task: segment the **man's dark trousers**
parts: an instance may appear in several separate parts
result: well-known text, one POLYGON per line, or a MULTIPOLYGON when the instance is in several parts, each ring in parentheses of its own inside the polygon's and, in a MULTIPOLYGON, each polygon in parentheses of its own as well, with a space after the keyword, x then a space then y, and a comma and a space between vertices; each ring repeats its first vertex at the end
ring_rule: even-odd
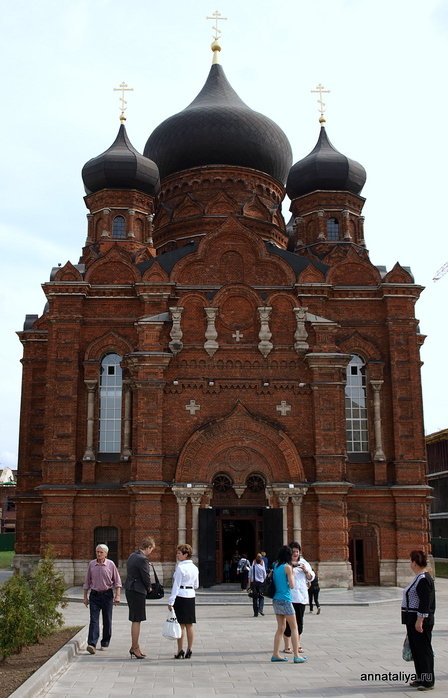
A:
POLYGON ((110 641, 112 629, 112 621, 113 599, 114 594, 112 589, 104 592, 98 592, 91 590, 89 598, 90 620, 87 644, 96 647, 99 637, 100 632, 99 617, 101 611, 103 625, 101 647, 108 647, 110 641))

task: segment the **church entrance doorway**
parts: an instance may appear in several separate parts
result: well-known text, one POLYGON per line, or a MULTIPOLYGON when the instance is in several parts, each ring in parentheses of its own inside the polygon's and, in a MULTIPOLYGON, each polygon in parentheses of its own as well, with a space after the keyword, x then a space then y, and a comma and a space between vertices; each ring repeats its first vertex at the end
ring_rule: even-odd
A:
POLYGON ((217 539, 216 562, 216 583, 227 582, 239 582, 237 574, 237 563, 241 556, 246 556, 251 562, 260 549, 262 541, 262 515, 259 509, 222 509, 217 511, 217 539))
POLYGON ((277 509, 253 507, 214 507, 199 510, 199 560, 200 582, 201 586, 206 587, 216 584, 228 582, 237 582, 236 567, 238 560, 243 554, 247 554, 249 561, 253 560, 257 552, 261 550, 266 551, 270 560, 274 559, 275 555, 282 544, 282 530, 283 522, 281 509, 277 509))
POLYGON ((378 547, 376 533, 373 527, 355 526, 350 529, 349 538, 349 559, 352 566, 353 578, 354 585, 379 585, 379 566, 378 547))

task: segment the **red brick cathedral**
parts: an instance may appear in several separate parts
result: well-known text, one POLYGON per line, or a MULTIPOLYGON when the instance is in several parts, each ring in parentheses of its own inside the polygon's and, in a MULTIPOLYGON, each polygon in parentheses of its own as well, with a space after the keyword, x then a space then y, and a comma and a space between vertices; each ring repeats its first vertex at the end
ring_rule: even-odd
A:
POLYGON ((82 174, 86 192, 87 236, 79 262, 55 268, 43 287, 47 300, 42 316, 28 315, 20 339, 24 348, 17 517, 16 567, 30 569, 48 543, 54 547, 68 584, 79 584, 97 542, 108 542, 111 557, 121 566, 146 533, 155 536, 157 565, 167 581, 174 567, 175 547, 180 541, 190 543, 199 562, 202 586, 233 580, 236 557, 265 550, 271 560, 282 543, 299 539, 306 557, 317 568, 323 586, 349 587, 354 583, 394 585, 408 578, 408 552, 415 547, 428 549, 428 516, 419 350, 422 340, 413 308, 422 289, 398 262, 390 271, 371 263, 363 232, 364 167, 337 151, 328 138, 323 119, 315 149, 294 165, 287 136, 272 120, 248 107, 232 88, 217 60, 219 46, 213 44, 214 60, 205 84, 189 106, 164 121, 150 135, 142 155, 131 145, 123 122, 111 147, 85 164, 82 174), (286 193, 291 201, 292 220, 286 226, 281 207, 286 193))

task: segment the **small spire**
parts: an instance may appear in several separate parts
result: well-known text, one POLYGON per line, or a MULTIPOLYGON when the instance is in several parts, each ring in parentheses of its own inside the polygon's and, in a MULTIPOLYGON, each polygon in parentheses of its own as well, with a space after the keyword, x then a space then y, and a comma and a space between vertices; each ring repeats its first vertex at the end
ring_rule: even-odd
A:
POLYGON ((324 115, 326 105, 323 101, 322 94, 332 92, 329 90, 325 90, 323 84, 319 83, 314 90, 309 91, 312 93, 319 93, 319 98, 317 101, 320 106, 319 108, 320 114, 319 123, 323 126, 326 122, 324 115))
POLYGON ((212 64, 215 64, 219 63, 219 52, 221 51, 221 47, 219 42, 221 31, 218 26, 218 22, 226 20, 229 18, 222 17, 220 12, 216 10, 217 11, 213 12, 211 17, 206 17, 207 20, 214 20, 215 23, 212 28, 214 30, 213 41, 211 45, 211 49, 213 53, 213 57, 212 64))
POLYGON ((121 102, 121 108, 120 120, 123 124, 126 120, 126 118, 124 113, 127 109, 127 103, 124 93, 127 91, 133 91, 133 88, 129 88, 127 84, 123 81, 118 88, 113 88, 113 91, 119 91, 122 93, 118 100, 121 102))

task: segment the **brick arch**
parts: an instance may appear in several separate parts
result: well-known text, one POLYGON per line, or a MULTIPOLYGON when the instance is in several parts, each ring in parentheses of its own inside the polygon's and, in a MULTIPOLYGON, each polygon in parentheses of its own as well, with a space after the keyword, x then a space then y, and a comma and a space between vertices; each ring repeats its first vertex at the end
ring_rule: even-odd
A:
POLYGON ((358 354, 363 358, 365 362, 379 360, 383 359, 382 355, 377 345, 367 338, 357 332, 353 332, 350 336, 345 338, 337 343, 341 351, 347 354, 358 354))
POLYGON ((139 272, 133 264, 129 254, 115 245, 103 256, 92 263, 86 272, 85 276, 85 280, 93 284, 129 284, 137 282, 141 280, 141 276, 139 272))
POLYGON ((247 476, 256 470, 265 477, 267 482, 305 482, 305 474, 301 459, 293 442, 282 430, 273 426, 262 419, 250 413, 239 401, 230 414, 206 424, 194 432, 184 445, 178 461, 175 478, 176 482, 187 482, 192 480, 210 483, 218 472, 230 472, 236 481, 244 482, 247 476), (232 462, 231 454, 235 454, 241 448, 246 454, 246 462, 240 466, 232 462))
POLYGON ((84 361, 100 361, 106 353, 116 353, 123 357, 124 355, 132 352, 133 348, 127 339, 114 332, 108 332, 94 340, 88 345, 85 352, 84 361))
POLYGON ((83 281, 83 278, 81 274, 78 269, 77 270, 69 260, 65 265, 58 270, 55 275, 53 281, 83 281))

